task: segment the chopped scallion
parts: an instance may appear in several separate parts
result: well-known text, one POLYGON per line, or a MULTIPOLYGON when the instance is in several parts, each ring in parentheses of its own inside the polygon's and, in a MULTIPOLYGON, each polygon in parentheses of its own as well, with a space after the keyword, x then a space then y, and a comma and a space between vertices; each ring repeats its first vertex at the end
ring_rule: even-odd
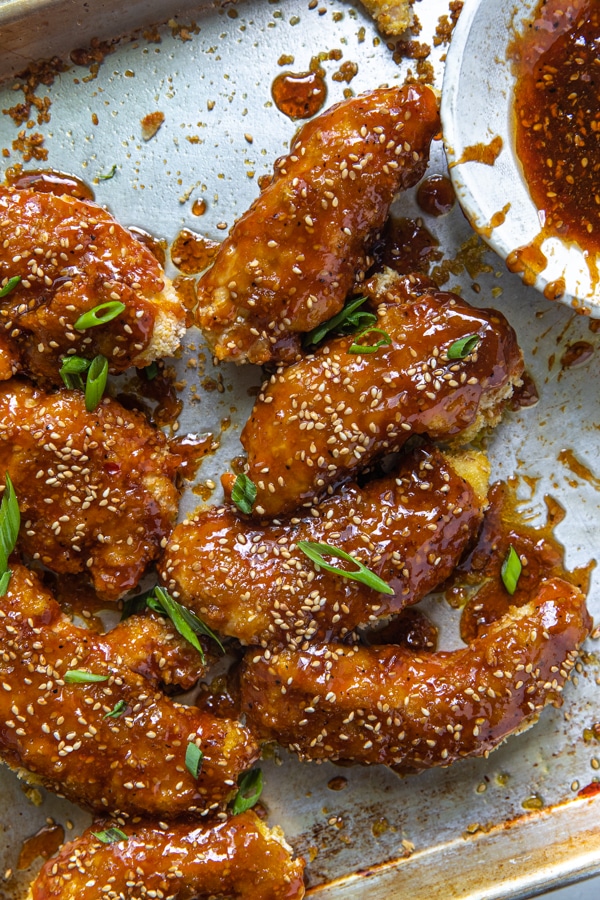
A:
POLYGON ((185 757, 185 765, 187 769, 194 778, 198 778, 199 773, 203 762, 203 752, 195 743, 189 742, 187 746, 185 757))
POLYGON ((128 835, 121 830, 115 827, 111 827, 99 832, 91 832, 94 836, 103 843, 109 844, 125 840, 126 842, 128 839, 128 835))
POLYGON ((119 700, 114 706, 112 710, 105 714, 103 718, 105 719, 110 718, 118 718, 123 714, 127 707, 127 702, 124 700, 119 700))
POLYGON ((83 330, 105 324, 111 321, 121 314, 127 307, 120 301, 114 300, 100 304, 82 314, 77 320, 73 326, 78 330, 83 330))
POLYGON ((68 670, 63 677, 64 682, 69 684, 84 683, 94 683, 107 681, 110 677, 107 675, 102 675, 81 670, 68 670))
POLYGON ((339 548, 329 544, 305 541, 299 541, 297 546, 307 557, 322 569, 345 578, 357 581, 376 591, 386 594, 394 594, 394 590, 382 579, 354 557, 339 548), (324 559, 323 554, 344 560, 358 567, 355 571, 343 569, 333 566, 324 559))
POLYGON ((501 569, 501 577, 506 590, 512 595, 515 593, 522 569, 522 564, 519 556, 512 545, 511 545, 508 553, 504 560, 501 569))
POLYGON ((87 372, 91 364, 90 360, 74 355, 75 356, 64 357, 60 368, 59 373, 66 387, 72 390, 85 390, 84 382, 82 377, 83 373, 87 372))
POLYGON ((339 313, 304 335, 303 342, 305 349, 317 345, 329 334, 337 333, 342 334, 349 334, 376 322, 378 318, 373 313, 359 309, 368 299, 364 296, 359 296, 350 300, 339 313))
POLYGON ((97 176, 98 180, 108 180, 114 177, 117 170, 117 165, 114 163, 108 173, 102 173, 97 176))
POLYGON ((374 327, 368 327, 362 331, 358 337, 362 337, 372 333, 377 333, 384 336, 374 344, 364 344, 353 342, 347 351, 352 354, 370 354, 374 353, 383 346, 388 346, 392 344, 392 340, 389 334, 382 329, 374 327))
POLYGON ((258 800, 263 790, 263 775, 261 769, 252 769, 238 779, 239 789, 233 801, 231 809, 233 815, 241 814, 254 806, 258 800))
POLYGON ((87 412, 92 412, 97 408, 101 401, 106 387, 108 375, 108 359, 102 355, 98 355, 92 361, 89 367, 85 387, 85 404, 87 412))
POLYGON ((224 652, 223 646, 218 638, 211 629, 207 626, 191 611, 177 602, 161 587, 156 586, 146 602, 149 608, 161 614, 166 614, 173 624, 178 633, 196 649, 204 662, 204 652, 197 636, 201 634, 207 636, 216 642, 220 648, 224 652))
POLYGON ((239 474, 236 479, 231 494, 231 500, 243 513, 250 514, 257 495, 257 488, 253 481, 245 474, 239 474))
POLYGON ((6 471, 5 480, 5 489, 0 506, 0 596, 5 596, 12 572, 8 569, 8 560, 16 544, 20 527, 20 512, 14 488, 10 475, 6 471))
POLYGON ((475 348, 481 340, 480 334, 473 334, 464 337, 456 341, 448 348, 447 353, 448 359, 463 359, 469 355, 475 348))
POLYGON ((12 276, 0 289, 0 298, 3 298, 9 294, 17 285, 21 280, 21 276, 12 276))

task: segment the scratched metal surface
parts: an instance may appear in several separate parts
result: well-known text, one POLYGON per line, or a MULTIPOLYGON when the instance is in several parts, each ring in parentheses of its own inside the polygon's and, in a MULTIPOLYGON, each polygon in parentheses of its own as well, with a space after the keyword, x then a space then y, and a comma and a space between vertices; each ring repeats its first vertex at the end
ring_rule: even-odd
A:
MULTIPOLYGON (((97 197, 123 224, 139 226, 170 244, 183 226, 217 240, 257 194, 257 180, 287 148, 296 126, 272 104, 270 89, 282 53, 294 56, 290 70, 305 71, 314 55, 339 48, 342 60, 324 62, 329 104, 342 98, 344 85, 331 77, 343 61, 358 63, 358 73, 350 85, 356 93, 384 83, 401 82, 414 62, 398 64, 363 9, 340 0, 327 0, 311 11, 307 0, 257 1, 185 9, 165 0, 106 0, 89 6, 81 0, 0 0, 1 75, 12 76, 32 60, 86 45, 92 37, 130 36, 116 44, 92 79, 87 68, 73 66, 38 94, 51 98, 50 121, 29 129, 44 134, 49 159, 41 165, 76 174, 93 184, 97 197), (164 123, 152 141, 142 141, 140 118, 157 110, 165 113, 164 123), (160 29, 160 43, 132 28, 174 18, 160 29), (192 203, 203 197, 208 207, 202 219, 192 215, 192 203), (116 175, 109 180, 95 180, 116 164, 116 175)), ((577 685, 568 685, 562 710, 547 709, 537 726, 507 742, 487 760, 468 760, 449 768, 402 780, 387 770, 302 765, 284 755, 264 763, 270 822, 282 824, 294 848, 308 857, 308 884, 324 897, 335 898, 383 898, 411 893, 412 898, 516 898, 599 870, 598 800, 577 798, 578 791, 599 776, 600 745, 584 742, 584 729, 600 719, 599 664, 592 641, 577 685), (327 784, 341 773, 348 781, 344 791, 332 791, 327 784), (544 809, 528 812, 522 802, 538 794, 544 809)), ((600 374, 598 339, 587 320, 548 302, 507 271, 499 259, 485 251, 486 272, 453 274, 446 286, 461 290, 472 303, 500 307, 516 328, 541 399, 535 407, 508 414, 488 445, 496 478, 516 477, 524 511, 537 523, 545 521, 545 495, 552 495, 567 511, 557 530, 570 566, 586 565, 595 556, 600 512, 598 496, 600 413, 596 388, 600 374), (563 368, 560 358, 576 341, 588 342, 593 350, 579 367, 563 368)), ((240 451, 239 432, 251 405, 251 388, 261 380, 258 370, 223 365, 214 371, 199 334, 191 330, 177 367, 187 393, 179 430, 220 434, 221 449, 201 465, 199 481, 215 480, 240 451)), ((1 879, 2 871, 15 868, 22 839, 34 833, 49 817, 76 830, 89 820, 79 810, 42 792, 39 807, 10 772, 0 769, 0 899, 18 898, 36 868, 1 879)), ((449 259, 473 233, 457 207, 447 218, 425 220, 449 259)), ((415 6, 423 27, 419 40, 431 41, 440 15, 448 13, 447 0, 428 0, 415 6)), ((19 131, 7 114, 0 116, 0 148, 5 166, 21 161, 11 144, 19 131)), ((448 645, 456 641, 456 625, 443 601, 432 599, 427 606, 448 645)), ((7 109, 20 99, 9 76, 0 87, 0 109, 7 109)), ((396 203, 397 214, 419 216, 412 192, 396 203)), ((434 143, 430 173, 447 170, 441 142, 434 143)), ((600 620, 600 593, 594 572, 589 600, 592 613, 600 620)), ((439 88, 446 47, 431 50, 439 88)), ((188 491, 183 509, 197 506, 198 496, 188 491)))

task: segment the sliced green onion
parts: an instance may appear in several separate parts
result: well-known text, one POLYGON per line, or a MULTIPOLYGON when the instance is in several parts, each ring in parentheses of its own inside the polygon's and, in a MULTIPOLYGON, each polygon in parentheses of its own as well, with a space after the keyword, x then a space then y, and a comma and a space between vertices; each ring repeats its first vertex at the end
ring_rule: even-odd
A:
POLYGON ((392 340, 389 334, 382 329, 375 327, 368 327, 361 332, 358 336, 362 338, 365 335, 373 333, 377 333, 384 336, 373 345, 367 344, 352 343, 348 350, 349 353, 354 354, 370 354, 374 353, 383 346, 388 346, 392 344, 392 340))
POLYGON ((5 489, 0 506, 0 596, 5 596, 12 572, 8 569, 8 560, 16 544, 20 527, 20 512, 14 488, 10 475, 6 471, 5 480, 5 489))
POLYGON ((155 379, 158 374, 158 366, 155 360, 143 369, 143 371, 145 376, 148 381, 155 379))
POLYGON ((102 303, 82 314, 77 320, 73 326, 78 330, 83 330, 110 322, 122 313, 127 307, 120 301, 115 300, 102 303))
POLYGON ((367 301, 367 297, 359 296, 349 301, 339 313, 304 335, 303 342, 305 348, 317 345, 330 333, 352 333, 377 321, 376 315, 359 308, 367 301))
POLYGON ((111 827, 98 833, 92 832, 94 836, 103 843, 109 844, 125 840, 126 842, 129 836, 119 829, 114 827, 111 827))
POLYGON ((121 617, 121 622, 133 615, 139 614, 148 608, 148 601, 154 594, 154 587, 148 590, 127 599, 123 601, 123 605, 121 617))
POLYGON ((98 174, 98 180, 108 180, 114 177, 117 170, 117 165, 114 163, 108 173, 104 174, 98 174))
POLYGON ((196 636, 200 634, 207 636, 216 642, 222 651, 225 652, 221 642, 211 629, 207 626, 191 611, 177 602, 162 588, 157 586, 147 600, 147 606, 154 611, 168 616, 178 633, 194 647, 200 655, 203 662, 205 658, 203 649, 196 636))
POLYGON ((87 412, 93 412, 97 407, 101 401, 106 387, 108 375, 108 359, 102 355, 98 355, 92 361, 89 367, 85 388, 85 404, 87 412))
POLYGON ((472 335, 466 336, 456 341, 448 348, 447 353, 448 359, 463 359, 470 354, 481 340, 480 334, 473 334, 472 335))
POLYGON ((0 298, 3 298, 9 294, 17 285, 21 280, 21 276, 14 276, 9 278, 5 285, 0 288, 0 298))
POLYGON ((296 544, 300 550, 319 567, 327 571, 345 578, 357 581, 379 592, 387 594, 394 594, 394 590, 381 578, 348 553, 332 545, 314 542, 301 541, 296 544), (355 571, 350 571, 333 566, 325 561, 322 554, 326 554, 350 562, 359 568, 355 571))
POLYGON ((107 675, 102 675, 81 670, 68 670, 63 677, 64 682, 69 684, 82 683, 94 683, 107 681, 110 677, 107 675))
POLYGON ((241 814, 254 806, 258 800, 263 790, 263 775, 261 769, 254 769, 247 772, 242 776, 238 780, 239 789, 232 803, 232 814, 235 815, 241 814))
POLYGON ((127 702, 124 700, 119 700, 115 705, 112 710, 105 714, 103 718, 105 719, 110 718, 119 718, 124 712, 127 707, 127 702))
POLYGON ((82 376, 89 368, 91 364, 90 360, 75 355, 63 358, 59 373, 66 387, 72 390, 84 390, 85 386, 82 376))
POLYGON ((253 481, 245 474, 239 474, 236 479, 231 494, 232 501, 243 513, 250 514, 257 495, 257 488, 253 481))
POLYGON ((501 567, 501 575, 503 583, 507 591, 512 595, 515 593, 522 569, 522 565, 518 554, 511 545, 508 553, 501 567))
POLYGON ((198 778, 199 773, 201 768, 204 756, 202 751, 194 742, 189 742, 187 746, 185 757, 185 765, 187 769, 194 778, 198 778))

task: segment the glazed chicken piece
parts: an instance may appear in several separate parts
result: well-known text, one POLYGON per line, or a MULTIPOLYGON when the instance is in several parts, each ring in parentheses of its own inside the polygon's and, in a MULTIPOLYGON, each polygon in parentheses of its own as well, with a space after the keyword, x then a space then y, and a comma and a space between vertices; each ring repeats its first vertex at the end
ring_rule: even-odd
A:
POLYGON ((184 312, 171 284, 154 255, 100 206, 71 196, 0 186, 0 289, 17 276, 21 281, 0 300, 0 319, 4 340, 0 344, 0 378, 22 371, 43 382, 62 384, 59 374, 61 357, 74 354, 90 359, 101 353, 107 358, 112 372, 122 372, 130 366, 144 367, 156 358, 173 355, 185 330, 184 312), (81 330, 74 325, 82 314, 100 305, 114 301, 125 303, 125 310, 110 322, 81 330))
POLYGON ((262 740, 279 742, 305 759, 351 760, 365 764, 383 763, 405 773, 449 764, 463 756, 485 756, 508 736, 532 724, 546 704, 559 705, 561 692, 576 659, 578 649, 592 628, 582 592, 566 582, 556 578, 542 583, 534 600, 519 608, 512 607, 462 650, 415 654, 401 646, 351 647, 330 643, 318 644, 300 652, 289 649, 274 655, 248 650, 241 675, 242 707, 249 725, 262 740))
POLYGON ((210 827, 179 823, 166 827, 144 821, 135 825, 99 821, 79 837, 63 846, 58 856, 47 861, 31 887, 28 900, 99 900, 142 900, 159 897, 169 900, 198 900, 216 896, 244 900, 300 900, 304 895, 303 873, 304 863, 301 859, 294 860, 280 828, 269 829, 251 810, 210 827), (103 843, 95 835, 116 827, 124 837, 112 843, 103 843))
POLYGON ((8 470, 15 487, 22 518, 18 549, 59 573, 87 573, 100 597, 113 601, 136 586, 149 563, 159 555, 162 541, 169 535, 177 515, 179 495, 174 483, 181 457, 170 449, 164 435, 151 426, 140 413, 127 410, 117 402, 106 397, 94 412, 87 412, 82 392, 65 390, 49 394, 24 381, 13 379, 0 385, 0 481, 8 470))
POLYGON ((356 280, 361 281, 371 262, 367 253, 387 218, 390 205, 398 191, 416 184, 425 172, 431 139, 440 127, 436 99, 431 89, 418 85, 379 89, 339 103, 301 127, 291 144, 289 155, 278 160, 271 182, 234 226, 217 253, 213 267, 199 280, 197 322, 217 359, 263 364, 272 359, 293 359, 299 351, 301 336, 338 312, 356 280))
MULTIPOLYGON (((431 439, 468 443, 482 427, 496 424, 515 384, 519 384, 524 362, 513 330, 499 311, 472 308, 457 295, 440 291, 420 277, 401 278, 388 271, 374 278, 365 289, 378 309, 377 326, 388 335, 391 343, 372 353, 352 353, 357 335, 332 338, 304 359, 275 373, 263 386, 240 438, 248 456, 246 472, 258 489, 254 509, 256 516, 279 516, 311 502, 386 453, 398 450, 413 434, 427 434, 431 439), (473 335, 478 337, 477 345, 462 358, 448 358, 448 354, 458 341, 473 335)), ((373 345, 378 333, 357 340, 373 345)), ((231 487, 232 479, 225 478, 225 488, 231 487)))
MULTIPOLYGON (((448 456, 429 445, 410 453, 392 474, 369 482, 363 487, 350 482, 301 519, 256 525, 227 507, 209 509, 175 528, 159 569, 170 593, 216 631, 250 644, 302 644, 306 639, 342 636, 358 626, 395 613, 423 597, 448 577, 481 524, 486 497, 489 466, 484 454, 472 452, 448 456), (326 543, 348 552, 386 582, 392 590, 390 596, 359 583, 315 567, 298 546, 299 541, 326 543)), ((325 555, 328 562, 351 571, 357 566, 325 555)))
POLYGON ((235 793, 237 776, 257 759, 257 746, 247 730, 235 721, 218 719, 196 709, 173 702, 155 688, 154 683, 129 668, 121 653, 126 652, 121 641, 74 626, 35 574, 19 565, 13 565, 7 593, 0 602, 0 679, 4 687, 0 694, 0 757, 30 781, 37 782, 80 805, 105 814, 147 815, 169 820, 183 815, 202 816, 221 807, 235 793), (204 753, 198 776, 186 766, 186 751, 191 742, 204 753), (90 674, 103 680, 87 681, 90 674))

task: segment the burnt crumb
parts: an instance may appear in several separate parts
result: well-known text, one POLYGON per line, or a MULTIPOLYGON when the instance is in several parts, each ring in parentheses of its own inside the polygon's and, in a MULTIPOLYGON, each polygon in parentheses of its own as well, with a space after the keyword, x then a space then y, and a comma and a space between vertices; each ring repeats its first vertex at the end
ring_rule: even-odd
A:
POLYGON ((463 4, 462 0, 451 0, 449 7, 450 16, 444 15, 440 16, 433 39, 434 46, 437 46, 449 44, 455 26, 462 10, 463 4))
POLYGON ((162 43, 162 38, 158 28, 155 26, 148 28, 142 32, 144 38, 147 42, 152 43, 158 44, 162 43))
POLYGON ((472 279, 476 279, 480 274, 493 272, 493 267, 484 260, 489 248, 476 233, 464 242, 453 259, 447 259, 437 266, 430 272, 430 276, 439 288, 447 283, 451 275, 456 277, 466 271, 472 279))
POLYGON ((333 81, 349 83, 358 73, 358 64, 348 61, 341 65, 337 71, 331 76, 333 81))
POLYGON ((422 60, 427 58, 431 51, 430 45, 416 40, 401 40, 396 43, 393 55, 393 59, 397 64, 401 63, 403 59, 409 59, 422 60))
POLYGON ((12 142, 12 149, 22 154, 24 162, 28 162, 33 159, 40 161, 45 161, 48 156, 48 150, 43 147, 44 141, 44 136, 38 132, 27 134, 24 129, 18 133, 18 137, 12 142))
POLYGON ((10 116, 16 125, 20 126, 29 121, 33 110, 37 111, 37 125, 50 121, 49 109, 51 104, 48 97, 39 97, 36 92, 40 85, 51 86, 57 75, 68 70, 68 66, 58 56, 50 59, 38 61, 33 63, 17 75, 13 87, 13 91, 22 91, 25 100, 8 109, 2 109, 3 113, 10 116))
POLYGON ((118 43, 118 39, 111 41, 106 41, 102 42, 95 38, 91 40, 89 47, 75 49, 70 54, 71 61, 76 65, 90 68, 90 72, 97 74, 98 66, 103 62, 106 57, 114 52, 118 43))
POLYGON ((154 137, 164 122, 165 118, 165 114, 159 110, 146 115, 141 119, 142 133, 142 137, 144 141, 148 141, 154 137))
POLYGON ((167 24, 171 30, 171 33, 173 37, 184 42, 190 41, 193 39, 193 35, 199 34, 200 30, 199 26, 193 21, 188 24, 183 24, 178 22, 174 19, 170 19, 167 24))

